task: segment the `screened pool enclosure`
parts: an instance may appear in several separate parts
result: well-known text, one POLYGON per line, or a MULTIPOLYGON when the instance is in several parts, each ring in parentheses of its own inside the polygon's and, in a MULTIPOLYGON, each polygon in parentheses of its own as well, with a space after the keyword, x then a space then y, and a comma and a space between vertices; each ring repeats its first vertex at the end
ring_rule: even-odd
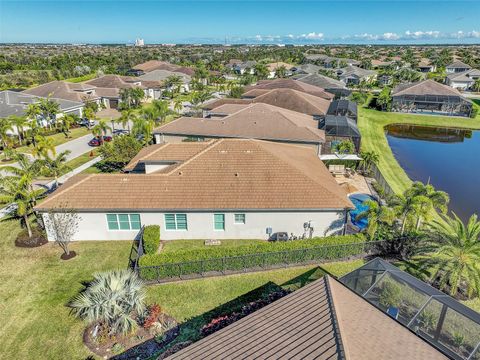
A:
POLYGON ((392 317, 449 357, 455 359, 480 360, 480 314, 465 306, 451 297, 379 258, 377 258, 341 278, 340 281, 372 304, 392 317))

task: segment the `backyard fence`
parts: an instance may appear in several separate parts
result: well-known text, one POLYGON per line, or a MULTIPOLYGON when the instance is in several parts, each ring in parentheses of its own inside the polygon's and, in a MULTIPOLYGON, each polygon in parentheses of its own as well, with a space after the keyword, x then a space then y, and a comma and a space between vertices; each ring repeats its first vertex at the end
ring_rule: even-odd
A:
POLYGON ((387 196, 392 195, 396 194, 395 193, 386 180, 377 165, 373 163, 371 166, 371 170, 372 174, 373 177, 382 188, 387 196))
POLYGON ((320 261, 336 261, 368 254, 373 254, 376 250, 385 241, 378 241, 374 242, 367 242, 344 244, 318 246, 309 248, 281 251, 250 254, 238 256, 205 259, 196 261, 173 263, 164 263, 152 266, 144 266, 137 264, 135 268, 141 278, 149 282, 155 282, 159 283, 213 276, 226 275, 238 273, 252 272, 287 267, 295 265, 301 265, 314 264, 320 261))

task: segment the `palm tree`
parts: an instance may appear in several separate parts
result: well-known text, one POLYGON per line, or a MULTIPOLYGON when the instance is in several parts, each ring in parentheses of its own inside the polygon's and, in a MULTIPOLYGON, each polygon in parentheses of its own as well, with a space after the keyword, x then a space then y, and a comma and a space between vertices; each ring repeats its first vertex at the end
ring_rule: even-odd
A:
POLYGON ((154 107, 146 107, 148 108, 143 108, 140 113, 141 117, 146 120, 156 122, 158 117, 157 109, 154 107))
POLYGON ((426 196, 420 195, 416 195, 409 194, 407 190, 405 193, 400 195, 396 195, 393 199, 394 209, 396 213, 399 217, 402 223, 401 230, 401 235, 403 235, 405 231, 407 223, 412 218, 417 218, 420 216, 425 216, 426 213, 431 210, 431 202, 426 196))
POLYGON ((15 215, 16 216, 21 219, 27 229, 29 237, 32 237, 32 232, 28 218, 30 214, 32 214, 36 199, 45 191, 42 189, 32 190, 31 187, 26 178, 13 176, 6 177, 3 177, 0 181, 0 203, 16 204, 15 215))
MULTIPOLYGON (((424 184, 421 182, 414 182, 410 189, 407 190, 409 196, 423 196, 429 199, 432 204, 428 207, 438 210, 444 214, 448 211, 449 196, 446 192, 437 190, 430 184, 424 184)), ((416 225, 417 231, 421 224, 422 219, 428 217, 431 212, 429 212, 422 215, 418 216, 416 225)))
POLYGON ((133 123, 137 116, 134 110, 130 109, 128 109, 123 111, 122 110, 121 117, 116 121, 123 126, 121 127, 125 128, 127 125, 127 128, 129 133, 131 132, 130 123, 133 123))
POLYGON ((386 206, 382 206, 377 202, 373 200, 366 200, 363 204, 369 208, 356 216, 356 220, 359 220, 365 218, 369 221, 366 230, 367 234, 369 235, 370 239, 373 239, 380 223, 385 223, 390 225, 394 222, 395 214, 392 208, 386 206))
POLYGON ((480 78, 477 78, 472 86, 472 90, 477 91, 475 92, 480 92, 480 78))
POLYGON ((166 117, 172 113, 172 111, 170 110, 168 102, 163 100, 156 100, 152 102, 152 104, 155 110, 156 110, 157 118, 159 118, 161 123, 164 123, 166 117))
POLYGON ((32 149, 32 153, 36 158, 44 157, 44 158, 48 157, 51 152, 52 156, 56 156, 56 154, 55 143, 53 139, 49 137, 38 136, 36 139, 36 146, 32 149))
POLYGON ((449 292, 451 296, 455 296, 460 288, 465 287, 469 297, 480 295, 480 224, 476 214, 472 215, 469 219, 466 226, 454 212, 452 218, 442 214, 443 221, 434 220, 430 226, 432 233, 418 250, 420 254, 418 258, 422 268, 428 270, 431 275, 431 280, 439 280, 439 289, 444 290, 450 288, 449 292))
POLYGON ((100 120, 97 125, 94 126, 91 130, 92 134, 99 139, 100 144, 104 143, 103 142, 103 136, 106 135, 109 130, 111 130, 110 126, 108 126, 106 120, 100 120))
POLYGON ((58 124, 59 130, 63 133, 67 139, 69 136, 71 125, 79 121, 79 117, 77 115, 73 114, 66 114, 61 118, 59 123, 58 124))
POLYGON ((143 315, 146 308, 145 304, 146 290, 143 282, 132 270, 115 270, 107 272, 94 274, 94 279, 87 287, 84 291, 79 294, 71 301, 69 305, 75 315, 92 323, 97 322, 107 328, 109 335, 124 334, 132 332, 137 326, 137 322, 134 317, 136 315, 143 315))
MULTIPOLYGON (((12 174, 16 177, 22 180, 22 182, 32 193, 34 189, 33 185, 33 181, 36 176, 38 176, 41 170, 41 164, 37 161, 31 161, 28 156, 24 154, 19 153, 12 156, 16 162, 15 166, 9 165, 2 167, 2 170, 8 173, 12 174)), ((36 203, 36 199, 34 199, 34 204, 36 203)))
POLYGON ((72 151, 67 150, 60 153, 54 158, 47 157, 39 161, 42 170, 46 176, 53 176, 55 181, 54 187, 58 189, 58 177, 65 173, 71 169, 67 164, 67 157, 72 151))
POLYGON ((360 153, 360 155, 361 159, 360 164, 363 170, 366 171, 370 171, 372 164, 378 164, 380 156, 374 151, 364 151, 360 153))
POLYGON ((52 121, 56 121, 56 115, 59 113, 60 109, 60 104, 54 101, 49 98, 44 98, 46 99, 41 98, 39 103, 40 115, 41 115, 43 119, 47 121, 49 127, 51 127, 51 123, 52 121))
POLYGON ((21 116, 12 115, 8 117, 8 120, 13 127, 14 125, 17 131, 17 132, 20 145, 24 144, 23 143, 25 126, 27 125, 27 120, 26 118, 21 116))
POLYGON ((180 112, 183 108, 182 100, 180 99, 175 99, 174 102, 174 107, 173 105, 174 111, 178 114, 180 114, 180 112))
POLYGON ((10 138, 9 133, 13 132, 13 127, 11 123, 8 119, 2 119, 2 121, 0 121, 0 138, 2 142, 2 146, 4 149, 8 147, 8 142, 10 138))
POLYGON ((139 137, 143 136, 144 140, 145 143, 149 143, 153 135, 153 130, 155 126, 155 124, 153 120, 148 119, 141 117, 135 119, 133 125, 132 129, 132 133, 135 137, 139 137))

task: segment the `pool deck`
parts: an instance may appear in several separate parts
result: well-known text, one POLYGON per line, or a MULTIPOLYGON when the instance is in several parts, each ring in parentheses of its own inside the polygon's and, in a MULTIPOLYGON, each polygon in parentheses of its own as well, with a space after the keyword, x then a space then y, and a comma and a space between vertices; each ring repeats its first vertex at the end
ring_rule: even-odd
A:
POLYGON ((351 177, 339 176, 335 177, 335 179, 349 194, 358 193, 364 193, 372 195, 371 191, 368 185, 365 177, 359 174, 355 174, 355 175, 351 177))

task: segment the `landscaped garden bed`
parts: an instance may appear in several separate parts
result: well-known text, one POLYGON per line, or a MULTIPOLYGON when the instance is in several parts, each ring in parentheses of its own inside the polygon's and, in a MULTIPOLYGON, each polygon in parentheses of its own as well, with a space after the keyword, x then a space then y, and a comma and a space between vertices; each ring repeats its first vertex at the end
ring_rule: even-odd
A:
POLYGON ((270 242, 248 244, 243 246, 227 247, 207 247, 203 249, 187 250, 181 250, 174 252, 162 252, 158 254, 143 255, 140 259, 139 275, 145 280, 155 280, 199 274, 203 276, 209 273, 230 273, 257 269, 265 269, 294 264, 307 263, 322 260, 326 261, 354 257, 365 253, 366 249, 365 237, 360 234, 354 235, 340 236, 283 242, 268 243, 270 242))
POLYGON ((86 328, 83 338, 85 345, 94 353, 102 357, 119 359, 146 359, 160 352, 162 348, 172 342, 179 335, 179 329, 176 320, 170 316, 164 313, 158 305, 152 305, 149 309, 150 313, 144 321, 143 326, 138 327, 134 332, 127 334, 122 334, 111 336, 108 335, 108 330, 98 323, 92 324, 86 328))

